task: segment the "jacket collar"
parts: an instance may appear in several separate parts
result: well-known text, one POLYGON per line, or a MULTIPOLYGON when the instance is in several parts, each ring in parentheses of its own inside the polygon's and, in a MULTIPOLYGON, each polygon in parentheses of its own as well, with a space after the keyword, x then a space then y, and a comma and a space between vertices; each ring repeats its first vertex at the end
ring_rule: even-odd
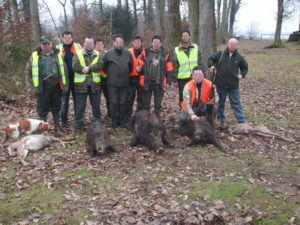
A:
POLYGON ((182 42, 180 42, 178 46, 178 47, 181 51, 183 48, 194 48, 194 46, 195 48, 194 43, 190 42, 188 47, 183 46, 182 42))
MULTIPOLYGON (((94 57, 92 56, 97 56, 97 54, 95 50, 93 48, 91 56, 94 57)), ((85 48, 83 48, 82 51, 83 54, 86 55, 88 54, 85 48)))

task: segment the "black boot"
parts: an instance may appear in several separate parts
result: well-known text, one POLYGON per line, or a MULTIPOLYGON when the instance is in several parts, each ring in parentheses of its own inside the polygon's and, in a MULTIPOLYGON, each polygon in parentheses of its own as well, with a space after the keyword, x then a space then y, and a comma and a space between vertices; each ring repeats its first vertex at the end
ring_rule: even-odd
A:
POLYGON ((60 118, 60 114, 59 112, 57 113, 53 113, 53 119, 54 127, 56 132, 62 132, 61 127, 59 122, 60 118))

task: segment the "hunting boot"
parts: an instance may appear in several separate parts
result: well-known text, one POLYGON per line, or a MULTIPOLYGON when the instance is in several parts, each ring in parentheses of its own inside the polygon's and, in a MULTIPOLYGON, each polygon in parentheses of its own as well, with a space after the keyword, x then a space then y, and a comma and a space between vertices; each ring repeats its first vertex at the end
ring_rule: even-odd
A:
POLYGON ((59 112, 57 113, 53 113, 53 119, 54 127, 56 132, 62 132, 61 127, 59 122, 60 118, 60 114, 59 112))

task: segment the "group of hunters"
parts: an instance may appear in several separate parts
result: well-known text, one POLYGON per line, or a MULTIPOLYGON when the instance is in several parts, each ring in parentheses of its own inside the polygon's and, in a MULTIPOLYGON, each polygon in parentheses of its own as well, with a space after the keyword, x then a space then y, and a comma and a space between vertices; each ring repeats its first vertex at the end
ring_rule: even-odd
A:
POLYGON ((239 80, 245 77, 248 71, 248 65, 244 58, 237 51, 238 41, 233 38, 229 40, 226 48, 214 54, 208 58, 207 65, 211 74, 215 74, 211 80, 206 79, 204 75, 204 66, 200 48, 195 44, 190 42, 190 30, 181 30, 181 41, 174 51, 173 58, 162 45, 162 39, 160 35, 153 35, 152 44, 147 48, 143 48, 143 41, 141 36, 135 36, 132 41, 132 49, 124 49, 124 38, 122 34, 114 34, 113 39, 113 48, 107 51, 104 50, 104 43, 102 39, 85 38, 83 46, 74 42, 72 32, 66 30, 62 35, 62 44, 53 48, 51 40, 48 36, 40 36, 40 47, 31 56, 26 66, 26 90, 28 94, 35 93, 37 103, 37 112, 40 119, 46 121, 48 112, 52 112, 55 131, 60 132, 62 127, 66 126, 68 118, 69 100, 71 92, 74 100, 75 121, 74 130, 79 131, 84 127, 84 115, 88 95, 92 109, 93 119, 101 122, 100 101, 102 91, 106 100, 107 111, 112 123, 112 128, 124 127, 131 117, 135 99, 137 99, 137 110, 150 110, 152 92, 154 96, 154 112, 160 119, 164 89, 170 87, 172 83, 179 91, 179 100, 178 104, 180 108, 179 122, 189 119, 198 120, 200 116, 212 114, 216 105, 217 123, 222 126, 225 120, 225 102, 228 94, 231 106, 238 123, 246 122, 243 110, 240 103, 239 80))

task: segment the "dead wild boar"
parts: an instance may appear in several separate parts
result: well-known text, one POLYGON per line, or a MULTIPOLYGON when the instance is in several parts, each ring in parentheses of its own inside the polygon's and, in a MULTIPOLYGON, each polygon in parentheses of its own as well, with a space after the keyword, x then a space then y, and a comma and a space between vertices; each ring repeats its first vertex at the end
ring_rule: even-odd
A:
POLYGON ((166 131, 166 129, 164 125, 158 118, 155 113, 151 113, 146 110, 142 110, 142 111, 137 112, 134 117, 131 121, 129 125, 129 129, 136 135, 132 138, 130 145, 131 147, 135 146, 139 144, 145 145, 147 147, 151 150, 153 150, 157 152, 159 152, 163 151, 163 147, 166 146, 170 146, 169 142, 165 139, 166 131))
POLYGON ((210 124, 205 117, 200 117, 200 119, 195 121, 189 120, 187 120, 181 123, 178 131, 180 135, 185 136, 192 138, 192 140, 189 146, 201 143, 205 144, 206 143, 212 144, 216 147, 222 152, 226 152, 223 147, 220 143, 218 139, 216 137, 210 124))
POLYGON ((88 151, 91 157, 94 157, 99 154, 104 155, 108 153, 108 152, 112 152, 119 153, 120 151, 113 146, 109 141, 109 136, 106 130, 103 125, 99 122, 97 121, 92 124, 89 128, 87 132, 87 145, 88 151))

